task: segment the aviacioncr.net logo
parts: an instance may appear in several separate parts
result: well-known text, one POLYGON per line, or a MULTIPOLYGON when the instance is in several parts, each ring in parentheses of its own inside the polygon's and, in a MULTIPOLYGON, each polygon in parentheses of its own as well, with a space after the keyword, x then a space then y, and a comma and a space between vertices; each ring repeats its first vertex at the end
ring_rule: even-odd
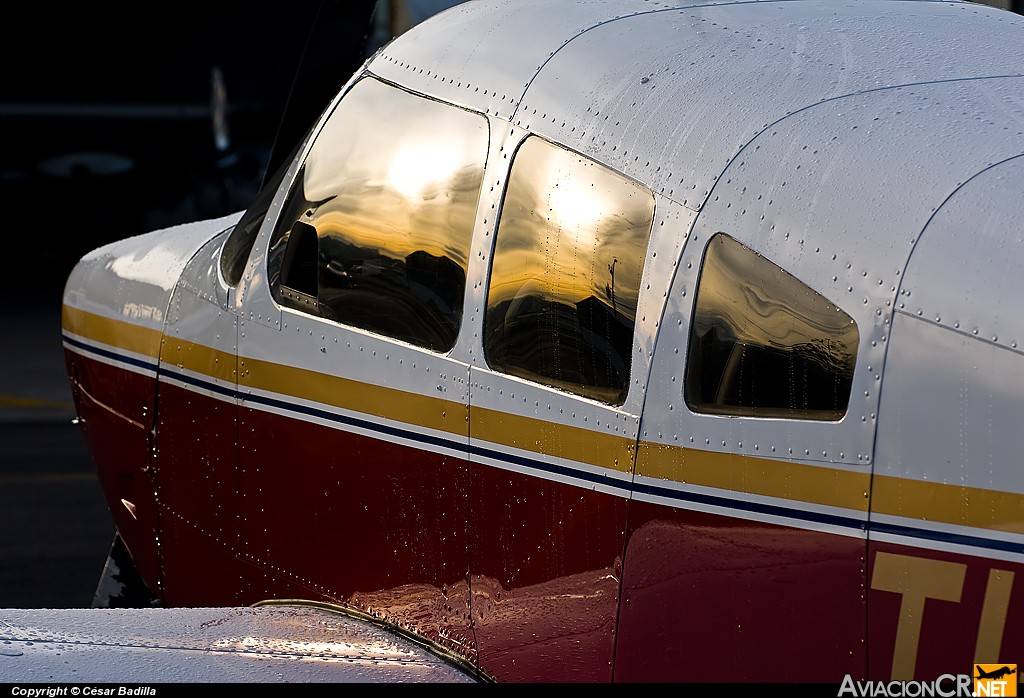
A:
POLYGON ((903 681, 899 680, 883 681, 854 681, 850 675, 845 676, 838 693, 838 697, 853 696, 860 698, 877 698, 881 697, 898 698, 971 698, 974 694, 971 675, 963 674, 943 674, 933 681, 903 681))

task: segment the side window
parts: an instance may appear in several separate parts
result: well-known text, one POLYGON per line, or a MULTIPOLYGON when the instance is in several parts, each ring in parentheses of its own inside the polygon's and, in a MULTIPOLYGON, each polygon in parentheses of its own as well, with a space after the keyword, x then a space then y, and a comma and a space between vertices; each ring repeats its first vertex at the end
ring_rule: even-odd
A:
POLYGON ((632 181, 596 163, 534 136, 527 138, 515 155, 498 226, 487 299, 484 348, 488 364, 496 370, 612 404, 622 404, 628 390, 632 342, 641 276, 654 212, 654 195, 632 181))
POLYGON ((690 336, 684 392, 687 405, 695 412, 723 415, 818 420, 838 420, 847 412, 859 337, 856 324, 849 315, 778 266, 724 234, 716 234, 708 244, 701 269, 690 336))
POLYGON ((313 143, 275 230, 268 262, 271 287, 279 304, 437 351, 450 351, 460 327, 469 250, 488 146, 488 124, 483 116, 409 93, 368 77, 357 83, 338 105, 313 143))

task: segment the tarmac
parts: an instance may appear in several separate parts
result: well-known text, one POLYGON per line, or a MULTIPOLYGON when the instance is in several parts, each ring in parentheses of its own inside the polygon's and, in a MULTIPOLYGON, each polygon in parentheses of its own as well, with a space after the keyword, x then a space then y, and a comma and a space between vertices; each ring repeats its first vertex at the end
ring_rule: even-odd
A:
POLYGON ((8 301, 0 329, 0 423, 57 422, 70 422, 75 415, 70 386, 67 378, 61 338, 61 309, 59 297, 55 292, 46 296, 19 303, 8 301))
POLYGON ((75 410, 65 370, 60 327, 60 293, 55 291, 15 303, 10 295, 0 321, 0 562, 0 608, 77 608, 90 606, 113 538, 114 526, 80 428, 74 423, 75 410))

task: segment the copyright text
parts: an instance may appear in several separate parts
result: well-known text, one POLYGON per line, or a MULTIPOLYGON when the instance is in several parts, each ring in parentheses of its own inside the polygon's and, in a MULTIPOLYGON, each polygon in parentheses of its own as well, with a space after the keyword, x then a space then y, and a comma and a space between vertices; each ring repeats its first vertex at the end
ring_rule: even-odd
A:
POLYGON ((156 696, 156 689, 148 686, 135 687, 123 686, 72 686, 27 687, 13 686, 10 694, 19 698, 54 698, 71 696, 88 697, 111 696, 156 696))

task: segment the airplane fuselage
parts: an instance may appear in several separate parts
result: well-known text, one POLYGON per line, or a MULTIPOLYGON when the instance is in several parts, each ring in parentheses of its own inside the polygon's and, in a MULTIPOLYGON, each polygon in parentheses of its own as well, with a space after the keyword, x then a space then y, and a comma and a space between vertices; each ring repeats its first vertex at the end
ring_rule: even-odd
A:
POLYGON ((323 115, 299 153, 248 212, 114 242, 84 257, 67 281, 63 338, 76 403, 118 531, 144 581, 166 606, 245 605, 268 599, 311 598, 362 610, 448 649, 500 681, 840 681, 844 676, 906 679, 967 671, 973 662, 1015 662, 1024 650, 1024 494, 1017 435, 1024 416, 1024 319, 1019 306, 1024 248, 1024 21, 1008 12, 957 2, 762 2, 709 6, 692 3, 504 3, 476 0, 427 20, 372 56, 323 115))

